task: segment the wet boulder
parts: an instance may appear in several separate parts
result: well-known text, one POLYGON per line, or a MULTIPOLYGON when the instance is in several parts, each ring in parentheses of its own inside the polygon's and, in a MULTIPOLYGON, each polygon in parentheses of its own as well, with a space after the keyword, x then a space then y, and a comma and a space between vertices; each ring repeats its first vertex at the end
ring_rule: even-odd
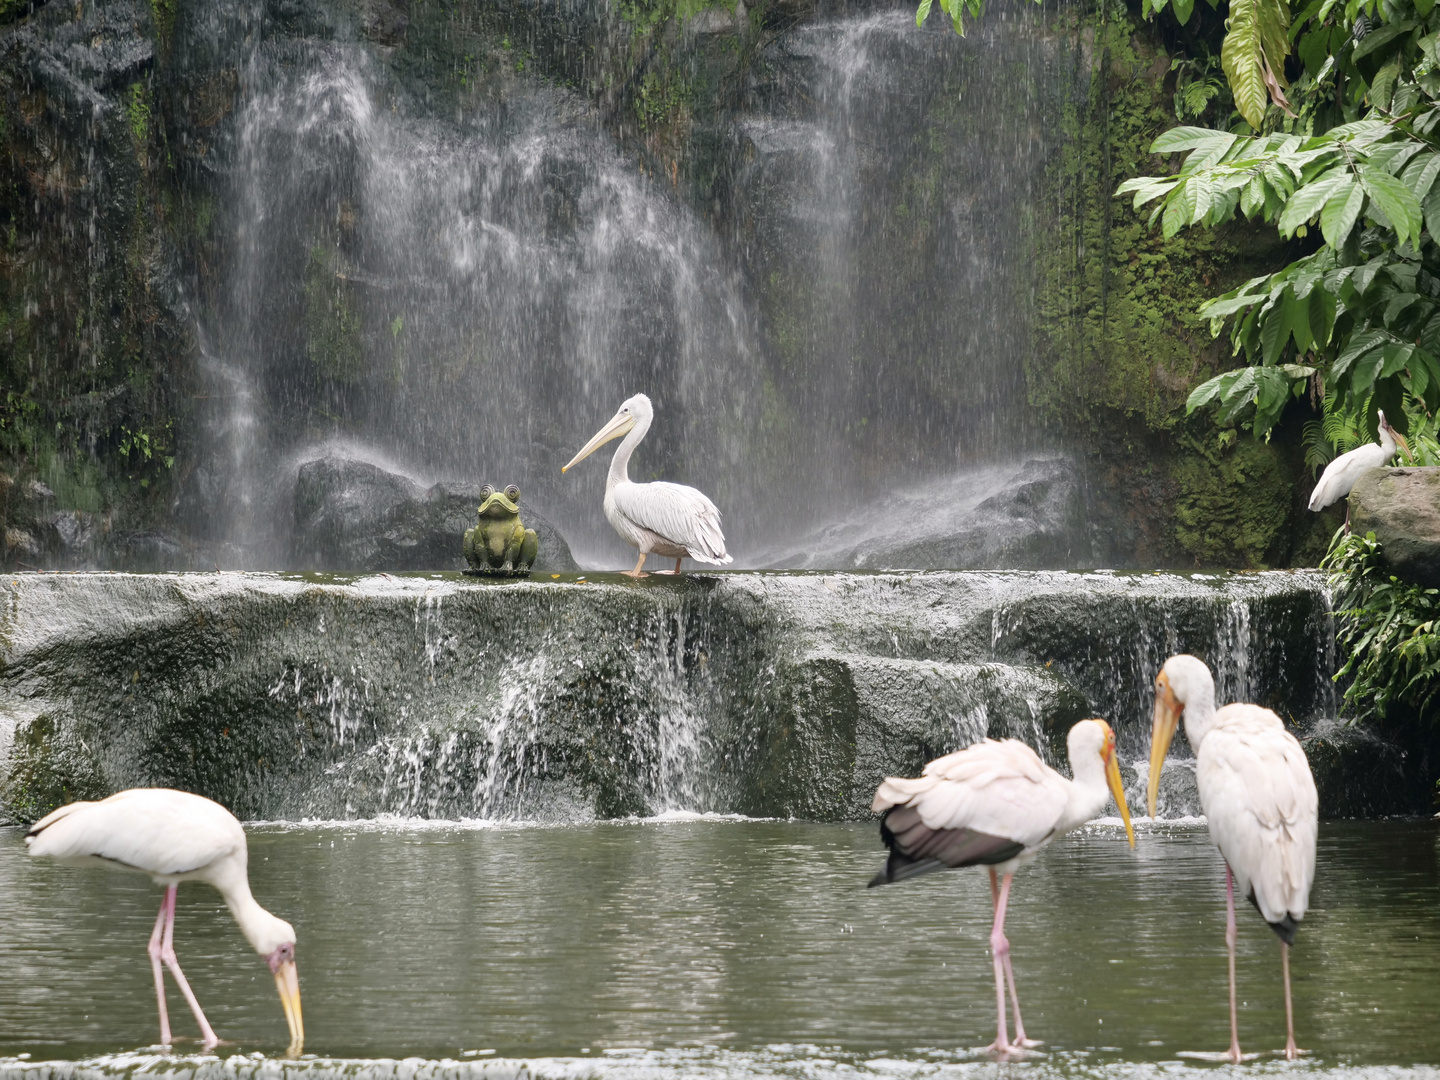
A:
POLYGON ((1393 573, 1402 579, 1426 586, 1440 586, 1440 467, 1418 468, 1391 467, 1371 470, 1361 475, 1350 494, 1350 520, 1352 530, 1361 535, 1372 532, 1381 545, 1383 557, 1393 573))
POLYGON ((886 569, 1004 569, 1081 568, 1095 566, 1078 468, 1065 456, 1035 456, 1022 463, 979 468, 869 500, 864 511, 843 522, 825 527, 801 541, 797 548, 762 555, 762 565, 791 568, 886 569))
MULTIPOLYGON (((465 530, 475 525, 482 484, 445 481, 427 486, 414 479, 357 459, 329 456, 302 464, 296 479, 290 561, 291 569, 350 572, 369 571, 455 570, 464 569, 463 540, 465 530)), ((522 501, 520 514, 526 527, 535 529, 540 539, 540 552, 533 568, 535 572, 572 572, 578 568, 562 535, 548 519, 522 501)))

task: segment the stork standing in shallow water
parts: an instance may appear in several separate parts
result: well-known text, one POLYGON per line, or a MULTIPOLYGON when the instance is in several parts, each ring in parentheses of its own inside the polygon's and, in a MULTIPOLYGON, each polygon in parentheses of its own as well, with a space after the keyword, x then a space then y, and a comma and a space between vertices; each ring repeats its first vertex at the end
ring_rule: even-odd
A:
POLYGON ((1235 970, 1236 925, 1234 899, 1236 883, 1280 939, 1287 1032, 1285 1056, 1293 1061, 1299 1053, 1295 1042, 1288 951, 1306 911, 1315 873, 1318 824, 1318 795, 1303 749, 1274 712, 1252 704, 1232 704, 1216 710, 1213 678, 1207 666, 1195 656, 1171 656, 1157 677, 1147 798, 1149 815, 1155 817, 1159 779, 1165 758, 1181 717, 1196 760, 1196 781, 1209 832, 1226 862, 1228 959, 1231 1044, 1226 1057, 1235 1064, 1243 1060, 1238 1040, 1235 970))
POLYGON ((1049 842, 1098 816, 1112 794, 1119 808, 1132 849, 1135 843, 1117 760, 1114 734, 1104 720, 1082 720, 1068 732, 1067 749, 1075 779, 1069 780, 1045 764, 1029 746, 1017 740, 987 740, 927 763, 920 778, 887 778, 878 789, 871 810, 881 814, 881 837, 891 851, 885 867, 870 883, 872 887, 943 869, 985 864, 989 870, 995 919, 990 937, 997 1001, 997 1038, 990 1048, 1002 1056, 1039 1044, 1025 1036, 1004 925, 1013 873, 1049 842), (1007 980, 1016 1028, 1015 1042, 1008 1040, 1005 1005, 1007 980), (997 872, 1004 879, 997 889, 997 872))
POLYGON ((652 553, 675 559, 675 570, 661 572, 679 574, 683 557, 715 565, 731 564, 720 523, 720 512, 709 498, 693 487, 665 482, 633 483, 627 475, 630 457, 648 431, 653 419, 653 408, 647 396, 639 393, 625 401, 612 419, 561 469, 564 473, 611 440, 625 436, 613 457, 607 477, 604 506, 607 519, 626 542, 637 547, 640 555, 634 568, 624 572, 627 576, 642 577, 645 558, 652 553))
POLYGON ((180 967, 172 944, 178 883, 201 880, 217 888, 250 945, 266 960, 274 977, 291 1035, 289 1051, 293 1057, 302 1050, 304 1037, 295 955, 296 934, 290 924, 266 911, 254 900, 248 884, 246 836, 238 820, 219 804, 197 795, 168 789, 131 789, 97 802, 76 802, 61 807, 34 824, 25 836, 30 855, 78 865, 99 865, 147 874, 166 891, 148 947, 156 989, 162 1045, 172 1043, 161 964, 168 967, 198 1022, 206 1050, 219 1043, 180 967))

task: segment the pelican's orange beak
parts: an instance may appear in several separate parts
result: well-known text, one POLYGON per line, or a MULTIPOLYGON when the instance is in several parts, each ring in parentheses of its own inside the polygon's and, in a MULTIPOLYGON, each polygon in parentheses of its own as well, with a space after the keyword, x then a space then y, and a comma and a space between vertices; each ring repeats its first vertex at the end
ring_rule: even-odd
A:
POLYGON ((1113 731, 1105 721, 1097 719, 1093 721, 1103 728, 1105 736, 1102 752, 1107 784, 1120 812, 1131 848, 1135 847, 1135 839, 1119 767, 1116 741, 1113 731))
POLYGON ((1156 678, 1156 694, 1153 718, 1151 755, 1147 791, 1147 809, 1152 820, 1156 814, 1159 779, 1168 750, 1177 729, 1183 710, 1170 685, 1167 677, 1163 672, 1156 678))
POLYGON ((284 1009, 291 1038, 288 1050, 289 1057, 297 1057, 303 1048, 304 1038, 303 1020, 298 982, 298 973, 295 961, 289 960, 281 964, 274 972, 275 983, 284 1009))

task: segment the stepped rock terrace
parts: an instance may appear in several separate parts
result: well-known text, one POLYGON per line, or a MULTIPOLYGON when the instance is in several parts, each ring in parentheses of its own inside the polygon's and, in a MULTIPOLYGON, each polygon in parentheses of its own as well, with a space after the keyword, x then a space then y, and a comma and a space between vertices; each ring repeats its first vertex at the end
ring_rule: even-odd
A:
MULTIPOLYGON (((1317 573, 1183 574, 1089 572, 919 572, 862 574, 728 573, 632 583, 614 574, 565 575, 517 583, 478 583, 454 574, 347 576, 261 574, 8 574, 0 587, 0 816, 18 824, 62 802, 135 786, 173 786, 210 795, 250 819, 409 817, 579 821, 681 810, 831 820, 865 817, 876 782, 983 736, 1022 738, 1064 769, 1063 735, 1076 720, 1098 714, 1115 726, 1125 762, 1139 762, 1148 746, 1150 683, 1166 655, 1190 650, 1213 664, 1220 700, 1259 700, 1331 749, 1328 759, 1310 740, 1328 814, 1373 811, 1356 794, 1374 791, 1354 767, 1329 769, 1359 745, 1368 769, 1390 768, 1384 749, 1335 727, 1328 597, 1317 573)), ((1166 776, 1162 817, 1196 812, 1190 762, 1175 761, 1166 776)))

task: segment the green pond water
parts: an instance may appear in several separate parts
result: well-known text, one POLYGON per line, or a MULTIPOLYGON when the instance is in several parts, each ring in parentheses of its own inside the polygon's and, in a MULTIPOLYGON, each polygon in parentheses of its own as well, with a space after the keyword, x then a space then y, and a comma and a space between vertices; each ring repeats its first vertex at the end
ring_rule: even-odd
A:
MULTIPOLYGON (((224 1078, 337 1074, 417 1080, 528 1076, 645 1078, 923 1076, 970 1071, 1081 1075, 1166 1075, 1221 1068, 1185 1055, 1226 1047, 1223 867, 1202 826, 1147 826, 1132 853, 1117 827, 1101 823, 1056 843, 1018 876, 1007 928, 1029 1033, 1045 1040, 1044 1053, 1019 1064, 993 1064, 978 1049, 994 1037, 988 886, 983 871, 952 872, 870 891, 864 887, 882 859, 875 825, 702 819, 542 827, 335 823, 251 828, 251 879, 258 900, 296 924, 308 1057, 281 1063, 286 1028, 270 975, 206 885, 182 886, 175 942, 182 965, 222 1040, 217 1057, 178 1041, 175 1056, 158 1054, 152 985, 145 948, 161 895, 144 877, 30 861, 19 829, 0 830, 0 1077, 53 1078, 123 1072, 224 1078)), ((1241 913, 1239 959, 1241 1045, 1266 1054, 1245 1071, 1434 1076, 1440 1057, 1440 829, 1434 821, 1323 824, 1316 889, 1293 955, 1298 1039, 1312 1053, 1295 1066, 1274 1058, 1285 1037, 1277 941, 1247 904, 1241 913)), ((173 987, 169 1002, 178 1037, 196 1029, 173 987)))

